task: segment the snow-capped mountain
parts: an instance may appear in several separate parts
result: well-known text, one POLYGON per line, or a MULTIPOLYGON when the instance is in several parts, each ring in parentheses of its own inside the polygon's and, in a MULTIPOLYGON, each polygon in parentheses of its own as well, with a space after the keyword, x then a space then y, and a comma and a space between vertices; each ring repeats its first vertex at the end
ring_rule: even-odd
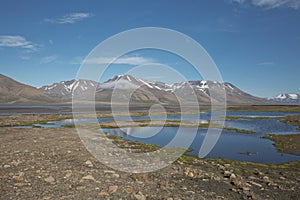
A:
POLYGON ((124 102, 129 98, 131 102, 140 103, 167 103, 176 104, 180 101, 187 102, 195 102, 195 97, 199 102, 201 104, 209 104, 211 100, 210 97, 211 96, 210 92, 214 92, 215 101, 220 102, 224 100, 220 92, 225 90, 228 104, 267 104, 271 100, 255 97, 246 93, 229 83, 223 83, 212 81, 201 80, 197 81, 187 81, 170 85, 162 82, 153 82, 145 80, 128 75, 118 75, 103 83, 98 83, 93 81, 83 80, 77 80, 65 81, 47 86, 40 87, 40 90, 52 97, 70 101, 72 97, 72 91, 80 92, 80 93, 85 94, 88 92, 94 92, 96 89, 95 98, 96 100, 102 102, 110 102, 113 94, 114 96, 113 100, 119 102, 124 102))
POLYGON ((64 100, 70 100, 72 97, 72 91, 78 91, 83 92, 94 91, 98 86, 100 84, 94 81, 86 80, 72 80, 68 81, 64 81, 50 85, 43 86, 39 88, 37 88, 45 94, 51 97, 58 98, 64 100))
POLYGON ((295 104, 300 104, 300 94, 290 94, 284 93, 286 94, 280 94, 277 96, 271 99, 273 100, 280 103, 295 104))

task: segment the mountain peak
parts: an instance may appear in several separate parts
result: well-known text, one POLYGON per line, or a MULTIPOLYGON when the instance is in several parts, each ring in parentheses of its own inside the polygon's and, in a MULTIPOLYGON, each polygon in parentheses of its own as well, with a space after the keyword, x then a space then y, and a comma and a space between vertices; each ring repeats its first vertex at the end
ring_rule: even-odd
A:
POLYGON ((300 94, 290 93, 284 93, 280 94, 273 98, 271 99, 277 102, 284 103, 294 103, 299 104, 300 102, 300 94))

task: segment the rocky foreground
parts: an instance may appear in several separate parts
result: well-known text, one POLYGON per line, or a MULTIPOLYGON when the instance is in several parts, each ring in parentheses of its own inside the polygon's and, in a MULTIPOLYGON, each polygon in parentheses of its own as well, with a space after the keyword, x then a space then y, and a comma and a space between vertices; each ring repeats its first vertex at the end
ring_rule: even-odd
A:
MULTIPOLYGON (((271 165, 235 162, 227 160, 202 160, 184 156, 174 163, 167 167, 158 171, 142 174, 135 174, 116 171, 107 167, 92 157, 81 142, 74 128, 46 129, 35 128, 26 129, 0 128, 0 136, 1 140, 0 151, 1 158, 0 163, 0 199, 135 199, 139 200, 146 199, 265 199, 298 199, 300 192, 300 162, 277 165, 271 165)), ((114 138, 116 144, 125 148, 145 150, 151 150, 151 146, 142 144, 125 141, 119 138, 114 138)))

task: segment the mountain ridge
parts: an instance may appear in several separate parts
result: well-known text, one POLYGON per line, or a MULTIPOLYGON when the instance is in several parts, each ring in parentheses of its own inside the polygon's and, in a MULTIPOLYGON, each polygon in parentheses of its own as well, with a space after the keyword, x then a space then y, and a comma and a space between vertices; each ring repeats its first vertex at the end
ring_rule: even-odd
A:
MULTIPOLYGON (((84 97, 94 95, 97 102, 102 102, 109 103, 112 99, 112 95, 114 95, 114 102, 121 103, 130 98, 130 101, 134 103, 152 103, 177 104, 181 101, 192 102, 192 97, 196 97, 200 104, 210 104, 211 98, 210 91, 214 90, 219 91, 224 90, 226 93, 227 104, 232 105, 246 105, 295 104, 300 105, 300 94, 290 94, 284 93, 272 98, 263 98, 257 97, 243 91, 234 85, 228 82, 220 82, 205 80, 194 80, 171 84, 167 84, 163 82, 155 82, 149 81, 128 75, 117 75, 102 83, 85 79, 63 81, 44 86, 37 88, 18 82, 11 78, 0 74, 0 103, 7 104, 34 103, 64 103, 72 101, 72 93, 76 94, 80 94, 84 97), (118 93, 117 98, 115 93, 118 93), (113 92, 117 90, 119 92, 113 92)), ((217 93, 216 101, 222 102, 221 95, 217 93)))

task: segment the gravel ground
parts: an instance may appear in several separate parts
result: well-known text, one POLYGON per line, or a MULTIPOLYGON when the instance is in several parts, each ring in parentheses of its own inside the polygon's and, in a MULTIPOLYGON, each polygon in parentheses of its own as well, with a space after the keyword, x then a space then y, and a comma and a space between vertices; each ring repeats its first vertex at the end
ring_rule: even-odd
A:
MULTIPOLYGON (((219 160, 194 159, 189 157, 184 157, 165 168, 151 173, 135 174, 117 171, 107 167, 93 157, 86 149, 80 140, 74 128, 45 129, 38 128, 28 129, 0 128, 1 145, 0 150, 1 159, 0 164, 0 199, 130 199, 140 200, 145 199, 233 199, 296 199, 300 196, 299 184, 300 180, 299 173, 300 166, 299 162, 281 165, 273 165, 242 163, 219 159, 219 160)), ((115 138, 115 143, 127 149, 139 149, 144 150, 149 148, 143 144, 125 141, 119 138, 115 138)))

